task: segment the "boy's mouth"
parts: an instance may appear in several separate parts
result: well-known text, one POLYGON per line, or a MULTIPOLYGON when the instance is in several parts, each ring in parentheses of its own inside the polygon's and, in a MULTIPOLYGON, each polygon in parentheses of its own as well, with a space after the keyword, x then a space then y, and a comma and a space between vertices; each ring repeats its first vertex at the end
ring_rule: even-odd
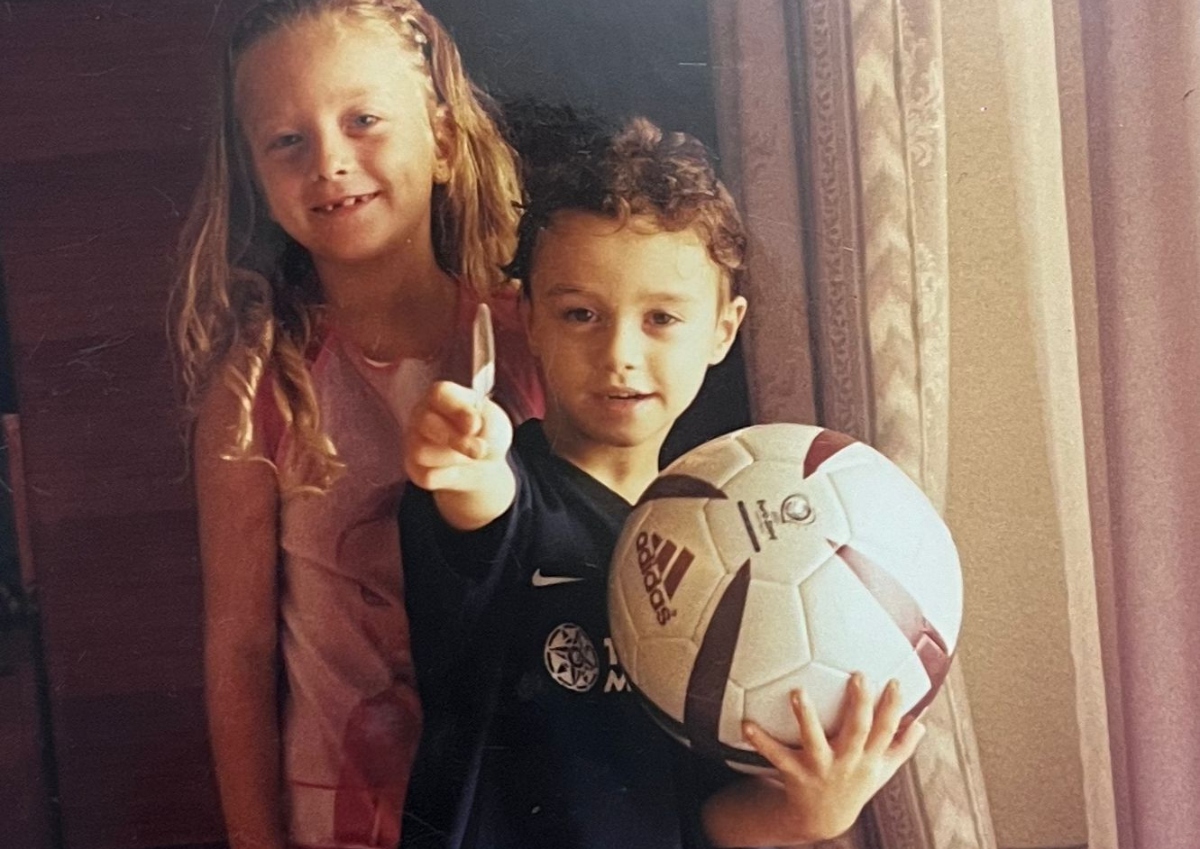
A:
POLYGON ((332 214, 344 210, 365 204, 379 196, 380 192, 376 191, 371 193, 356 195, 351 195, 329 203, 312 207, 311 211, 322 214, 332 214))

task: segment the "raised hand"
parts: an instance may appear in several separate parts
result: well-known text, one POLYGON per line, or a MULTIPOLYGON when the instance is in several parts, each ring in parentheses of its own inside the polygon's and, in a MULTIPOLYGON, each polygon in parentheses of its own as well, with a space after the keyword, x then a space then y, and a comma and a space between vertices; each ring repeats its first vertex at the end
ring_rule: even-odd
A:
POLYGON ((403 453, 406 474, 415 485, 434 492, 440 512, 452 526, 465 530, 481 526, 502 513, 512 502, 515 484, 505 458, 512 441, 513 426, 502 409, 489 399, 482 401, 474 390, 443 380, 434 384, 412 412, 405 432, 403 453))

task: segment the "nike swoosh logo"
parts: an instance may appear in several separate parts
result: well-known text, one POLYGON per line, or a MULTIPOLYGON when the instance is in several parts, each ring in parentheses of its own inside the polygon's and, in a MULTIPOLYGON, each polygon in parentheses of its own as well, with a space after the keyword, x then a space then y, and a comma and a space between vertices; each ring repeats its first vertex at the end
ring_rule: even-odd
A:
POLYGON ((533 587, 547 587, 561 584, 572 583, 585 580, 583 577, 571 576, 551 576, 543 575, 540 568, 534 571, 531 577, 531 583, 533 587))

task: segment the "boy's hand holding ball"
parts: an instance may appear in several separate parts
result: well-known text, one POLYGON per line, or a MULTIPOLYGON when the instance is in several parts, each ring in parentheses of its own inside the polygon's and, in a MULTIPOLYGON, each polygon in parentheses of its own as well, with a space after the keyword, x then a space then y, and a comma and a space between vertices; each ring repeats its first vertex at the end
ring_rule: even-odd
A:
POLYGON ((898 688, 894 681, 884 688, 878 700, 873 700, 861 674, 854 674, 848 687, 837 732, 828 738, 814 708, 801 691, 792 693, 791 704, 800 732, 800 745, 794 748, 776 740, 751 721, 743 723, 747 739, 774 767, 778 775, 743 779, 711 797, 705 807, 706 827, 716 845, 738 845, 746 839, 745 821, 757 822, 767 829, 753 838, 787 844, 816 842, 831 839, 848 831, 866 804, 911 756, 926 730, 919 720, 903 724, 898 688))

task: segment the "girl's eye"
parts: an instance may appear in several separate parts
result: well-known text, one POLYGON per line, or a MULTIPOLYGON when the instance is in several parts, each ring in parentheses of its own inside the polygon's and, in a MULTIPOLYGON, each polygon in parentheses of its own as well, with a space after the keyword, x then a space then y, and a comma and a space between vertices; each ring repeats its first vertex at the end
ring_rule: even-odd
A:
POLYGON ((567 309, 563 313, 563 317, 566 321, 576 323, 586 323, 594 320, 596 315, 592 310, 581 307, 567 309))
POLYGON ((653 326, 660 327, 665 327, 670 326, 680 321, 678 317, 665 312, 652 312, 649 316, 648 320, 653 326))
POLYGON ((291 147, 301 142, 301 135, 293 133, 291 134, 284 134, 276 137, 271 140, 268 145, 268 150, 276 150, 291 147))

